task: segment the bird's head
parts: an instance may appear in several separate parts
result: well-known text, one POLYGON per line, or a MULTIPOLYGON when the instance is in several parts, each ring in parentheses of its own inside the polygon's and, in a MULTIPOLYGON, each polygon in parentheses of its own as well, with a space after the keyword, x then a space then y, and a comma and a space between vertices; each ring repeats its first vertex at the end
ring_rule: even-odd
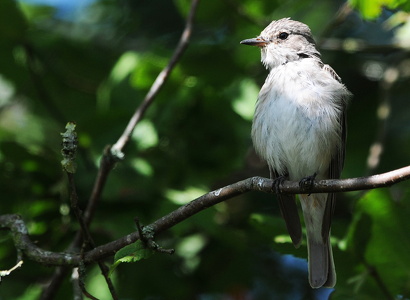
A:
POLYGON ((320 57, 320 53, 316 49, 314 40, 310 28, 303 23, 286 18, 285 18, 271 22, 261 33, 258 37, 241 41, 241 44, 261 47, 261 62, 269 69, 271 69, 288 62, 297 60, 308 57, 320 57))

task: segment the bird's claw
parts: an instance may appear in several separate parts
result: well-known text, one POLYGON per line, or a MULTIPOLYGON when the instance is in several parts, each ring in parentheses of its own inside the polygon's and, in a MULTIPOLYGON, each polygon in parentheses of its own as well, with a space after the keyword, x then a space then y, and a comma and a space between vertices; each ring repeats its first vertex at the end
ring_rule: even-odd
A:
POLYGON ((287 179, 286 176, 282 175, 278 177, 273 180, 272 188, 271 189, 277 194, 281 193, 280 188, 280 187, 285 180, 287 179))
POLYGON ((314 174, 301 179, 299 182, 299 186, 304 190, 308 191, 312 189, 314 185, 314 181, 317 175, 317 173, 314 173, 314 174))

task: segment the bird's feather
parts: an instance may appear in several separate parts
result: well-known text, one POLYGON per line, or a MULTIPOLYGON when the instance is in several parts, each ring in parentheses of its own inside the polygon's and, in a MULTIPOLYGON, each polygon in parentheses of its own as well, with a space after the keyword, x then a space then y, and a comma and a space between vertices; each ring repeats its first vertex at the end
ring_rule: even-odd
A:
MULTIPOLYGON (((284 218, 287 229, 293 244, 297 249, 300 245, 302 240, 302 230, 298 210, 296 203, 295 195, 278 194, 277 197, 281 213, 283 218, 284 218)), ((271 179, 275 180, 280 177, 277 172, 271 170, 271 179)))

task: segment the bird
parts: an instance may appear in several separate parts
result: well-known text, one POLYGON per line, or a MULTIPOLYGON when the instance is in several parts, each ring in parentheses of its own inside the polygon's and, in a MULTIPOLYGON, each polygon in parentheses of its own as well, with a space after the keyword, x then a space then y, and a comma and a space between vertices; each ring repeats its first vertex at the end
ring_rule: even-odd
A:
MULTIPOLYGON (((323 63, 311 31, 307 24, 289 18, 284 18, 271 22, 257 37, 243 40, 241 44, 259 47, 261 51, 261 61, 269 73, 259 93, 252 123, 252 139, 254 147, 259 156, 266 161, 276 190, 280 209, 293 244, 298 249, 302 240, 302 230, 295 195, 280 194, 280 185, 284 180, 299 181, 300 185, 306 188, 312 187, 315 180, 340 178, 345 158, 346 130, 346 108, 352 95, 335 71, 328 65, 323 63)), ((336 275, 330 238, 331 221, 335 205, 335 193, 330 193, 299 194, 306 231, 308 254, 308 277, 311 288, 334 287, 336 283, 336 275)))

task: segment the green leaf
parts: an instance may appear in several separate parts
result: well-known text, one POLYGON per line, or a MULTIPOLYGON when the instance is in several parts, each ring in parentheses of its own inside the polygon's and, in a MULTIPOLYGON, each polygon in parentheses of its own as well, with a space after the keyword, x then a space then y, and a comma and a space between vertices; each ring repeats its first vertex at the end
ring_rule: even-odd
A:
POLYGON ((361 13, 362 16, 366 19, 372 19, 377 17, 381 14, 381 10, 382 6, 381 1, 376 0, 350 0, 350 4, 361 13))
POLYGON ((368 192, 359 202, 357 206, 358 210, 362 213, 362 221, 356 222, 357 226, 357 231, 363 234, 357 234, 354 240, 354 248, 359 255, 363 255, 356 249, 362 248, 366 262, 377 270, 382 280, 390 290, 392 294, 402 293, 403 289, 402 282, 410 282, 410 276, 408 272, 408 267, 410 264, 410 240, 408 234, 410 230, 410 225, 407 218, 410 214, 410 207, 407 203, 403 202, 394 201, 387 190, 379 190, 368 192))
POLYGON ((366 19, 374 19, 380 16, 383 8, 385 7, 389 9, 400 9, 409 10, 409 1, 405 0, 349 0, 351 6, 358 10, 362 15, 366 19))
POLYGON ((255 104, 259 90, 259 88, 254 81, 246 79, 242 81, 239 87, 240 92, 238 96, 234 100, 232 104, 234 111, 246 120, 251 121, 254 113, 255 104))
POLYGON ((132 135, 132 139, 135 143, 138 148, 144 150, 157 145, 159 141, 158 134, 153 123, 151 121, 147 120, 142 120, 135 129, 132 135))
POLYGON ((138 241, 121 249, 116 253, 114 257, 114 261, 113 265, 111 265, 109 273, 110 277, 112 273, 119 264, 124 263, 132 263, 136 262, 140 260, 149 258, 154 252, 153 250, 146 248, 142 241, 138 239, 138 241))
POLYGON ((123 81, 130 75, 134 72, 134 71, 139 65, 141 61, 141 57, 139 53, 131 51, 123 53, 112 69, 110 74, 107 80, 102 83, 98 90, 98 105, 99 109, 104 111, 108 109, 111 103, 110 102, 111 94, 114 87, 119 85, 123 81))
POLYGON ((170 189, 166 191, 166 196, 171 202, 176 204, 178 205, 182 205, 186 204, 195 199, 207 193, 207 190, 197 187, 195 187, 191 186, 193 187, 188 187, 185 189, 181 191, 181 190, 170 189))

